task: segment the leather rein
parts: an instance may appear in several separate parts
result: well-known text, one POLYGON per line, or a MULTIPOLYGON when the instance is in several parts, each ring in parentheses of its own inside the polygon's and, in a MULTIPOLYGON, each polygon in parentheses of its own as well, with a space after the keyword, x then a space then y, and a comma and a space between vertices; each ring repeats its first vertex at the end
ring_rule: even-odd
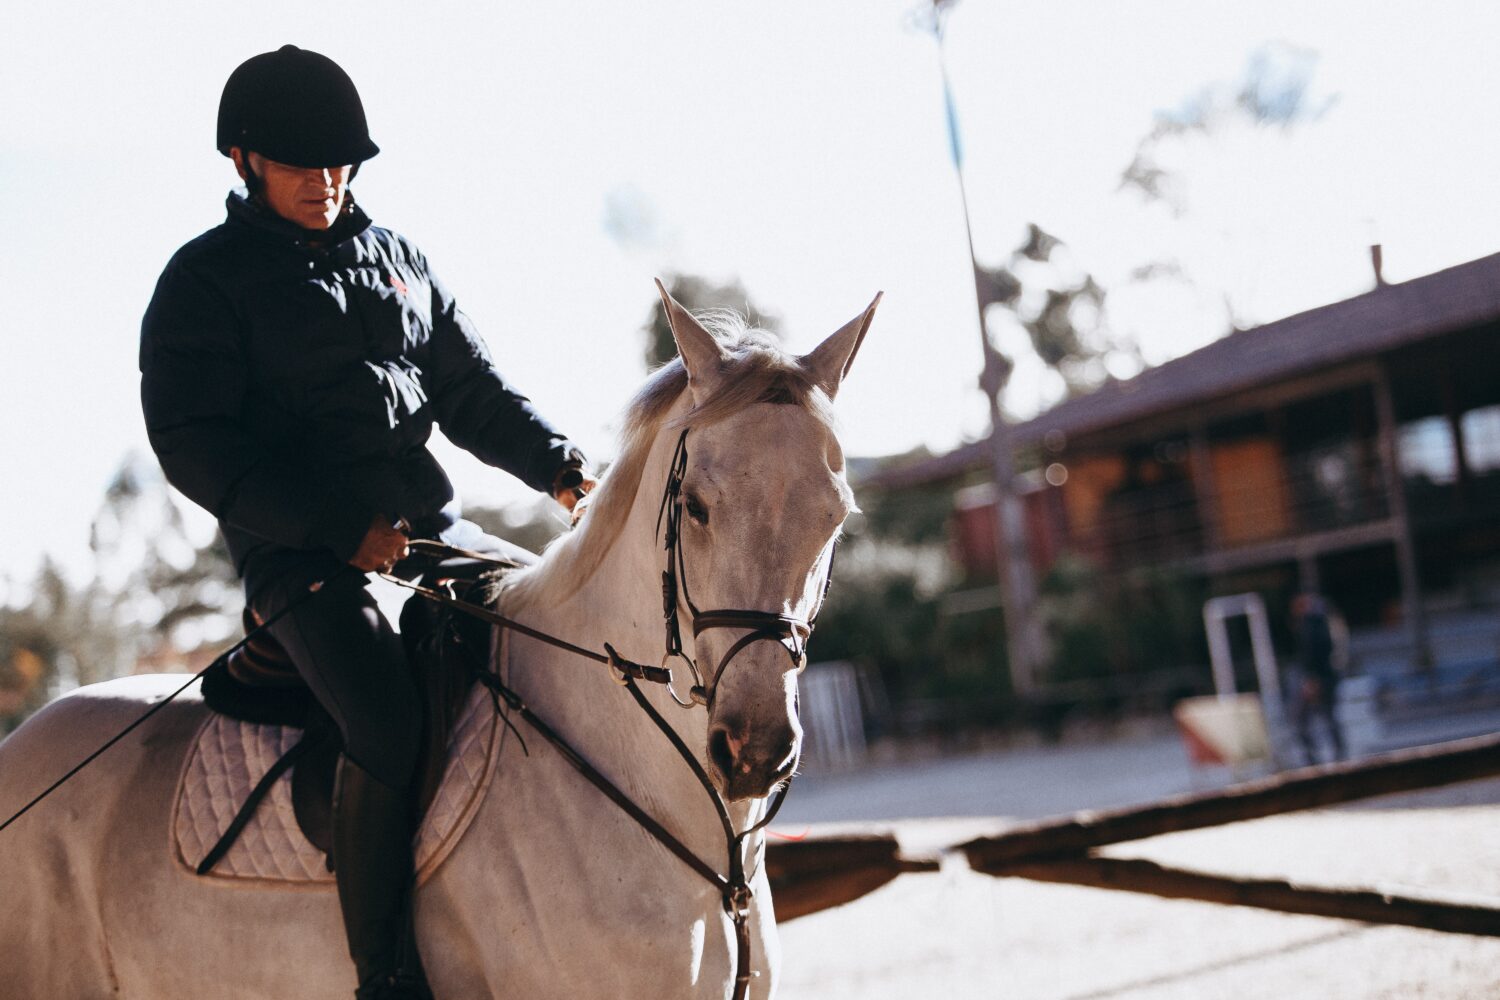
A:
MULTIPOLYGON (((665 528, 666 570, 661 574, 666 652, 659 667, 623 659, 608 642, 604 654, 566 641, 440 589, 420 585, 389 573, 380 573, 384 579, 457 611, 605 665, 617 672, 616 682, 624 687, 683 759, 713 804, 725 837, 728 873, 723 874, 692 852, 680 839, 633 801, 525 704, 524 700, 491 670, 476 671, 474 678, 489 691, 497 714, 505 719, 505 708, 519 716, 578 772, 675 856, 719 891, 736 935, 733 1000, 744 1000, 752 980, 749 908, 753 896, 745 866, 745 841, 773 821, 790 787, 790 777, 781 785, 763 819, 736 833, 725 802, 693 752, 642 691, 637 681, 664 684, 674 703, 688 710, 700 705, 711 710, 722 676, 737 655, 756 641, 775 640, 789 653, 795 673, 806 667, 806 646, 831 581, 832 553, 819 602, 812 617, 806 620, 774 612, 738 609, 699 610, 692 600, 687 583, 680 531, 685 502, 681 491, 687 467, 686 428, 678 439, 658 514, 657 535, 665 528), (748 630, 726 652, 707 687, 696 664, 682 649, 679 615, 684 604, 691 616, 694 637, 714 627, 748 630), (675 657, 688 664, 694 680, 686 699, 677 693, 669 663, 675 657)), ((413 540, 411 548, 497 562, 491 557, 427 540, 413 540)))

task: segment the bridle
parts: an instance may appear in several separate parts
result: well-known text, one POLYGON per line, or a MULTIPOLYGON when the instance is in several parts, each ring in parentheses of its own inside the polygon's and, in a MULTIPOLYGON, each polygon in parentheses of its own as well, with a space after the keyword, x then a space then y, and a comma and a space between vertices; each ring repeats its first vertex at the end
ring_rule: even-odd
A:
MULTIPOLYGON (((795 673, 805 668, 807 643, 831 582, 835 543, 831 541, 825 579, 814 613, 807 619, 753 609, 717 609, 704 612, 696 607, 689 592, 682 549, 681 521, 684 510, 683 484, 688 458, 686 443, 690 428, 685 428, 678 439, 658 513, 657 534, 665 527, 666 567, 662 576, 666 649, 660 666, 636 663, 620 656, 608 642, 604 655, 513 620, 487 607, 462 600, 452 592, 419 584, 385 572, 381 577, 445 606, 611 667, 622 685, 677 751, 711 799, 726 839, 728 874, 723 874, 697 856, 662 824, 635 803, 524 703, 523 699, 491 670, 476 671, 475 680, 489 690, 497 714, 508 726, 507 710, 517 715, 555 748, 570 765, 680 860, 719 891, 736 935, 733 1000, 744 1000, 752 980, 749 908, 753 896, 745 866, 745 843, 774 820, 790 787, 790 777, 782 782, 761 820, 736 833, 725 802, 695 755, 639 687, 638 680, 664 684, 675 704, 690 710, 700 705, 711 710, 722 676, 736 656, 755 641, 775 640, 787 650, 795 673), (679 604, 691 614, 694 637, 711 628, 731 628, 748 630, 725 653, 706 688, 697 665, 682 649, 679 604), (668 663, 675 657, 687 663, 695 679, 686 699, 678 695, 668 663)), ((425 540, 413 540, 412 549, 496 562, 492 557, 425 540)))
MULTIPOLYGON (((663 610, 665 625, 665 654, 661 666, 666 667, 673 658, 679 658, 689 666, 695 680, 687 699, 680 697, 672 683, 667 688, 676 704, 688 709, 698 704, 712 710, 719 685, 733 658, 757 640, 777 640, 791 659, 794 674, 806 667, 806 646, 823 597, 809 620, 774 612, 740 609, 699 610, 691 596, 683 554, 681 524, 686 502, 682 492, 688 458, 686 443, 689 429, 684 429, 678 439, 657 517, 657 533, 660 537, 665 523, 666 565, 662 575, 663 610), (694 639, 711 628, 747 629, 723 655, 707 688, 696 662, 683 651, 679 615, 681 605, 690 612, 694 639)), ((823 591, 825 597, 831 574, 825 580, 823 591)))

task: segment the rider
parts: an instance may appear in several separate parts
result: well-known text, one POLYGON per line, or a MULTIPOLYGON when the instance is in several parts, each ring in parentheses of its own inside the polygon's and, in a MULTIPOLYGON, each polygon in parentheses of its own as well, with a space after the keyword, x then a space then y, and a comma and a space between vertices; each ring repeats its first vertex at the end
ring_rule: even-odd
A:
POLYGON ((357 998, 429 997, 410 937, 412 798, 421 727, 421 705, 402 644, 366 589, 366 576, 340 568, 401 570, 409 538, 435 538, 470 549, 505 550, 506 544, 461 519, 451 483, 425 445, 435 423, 458 445, 571 507, 593 483, 582 454, 495 370, 483 341, 416 247, 394 232, 373 226, 347 187, 363 163, 377 154, 357 91, 347 73, 325 56, 288 45, 245 61, 228 77, 218 112, 217 147, 233 161, 246 192, 229 194, 227 221, 183 246, 165 267, 143 321, 140 359, 143 404, 150 440, 170 482, 216 516, 253 610, 264 621, 321 579, 327 585, 271 627, 306 682, 340 728, 344 749, 337 776, 332 855, 349 948, 358 974, 357 998))

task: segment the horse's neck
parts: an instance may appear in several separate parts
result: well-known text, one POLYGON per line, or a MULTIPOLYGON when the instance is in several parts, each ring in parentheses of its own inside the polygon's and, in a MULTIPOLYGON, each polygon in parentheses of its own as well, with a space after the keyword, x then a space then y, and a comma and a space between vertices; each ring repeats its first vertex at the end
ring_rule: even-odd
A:
MULTIPOLYGON (((690 845, 713 856, 723 851, 721 828, 708 795, 668 739, 616 679, 614 670, 567 652, 512 635, 503 671, 532 708, 574 745, 586 759, 629 794, 634 788, 654 801, 671 803, 672 816, 663 818, 673 830, 689 836, 690 845)), ((655 530, 661 495, 668 473, 672 448, 658 440, 644 471, 624 528, 595 572, 554 605, 505 609, 525 622, 574 643, 600 652, 607 642, 625 659, 654 665, 661 662, 666 647, 660 584, 665 557, 655 530)), ((705 756, 707 717, 701 706, 687 712, 674 705, 663 686, 641 682, 642 691, 701 762, 705 756)), ((731 805, 730 814, 740 829, 762 805, 731 805)), ((678 658, 677 690, 685 696, 692 681, 678 658)), ((684 642, 691 647, 690 629, 684 628, 684 642)))

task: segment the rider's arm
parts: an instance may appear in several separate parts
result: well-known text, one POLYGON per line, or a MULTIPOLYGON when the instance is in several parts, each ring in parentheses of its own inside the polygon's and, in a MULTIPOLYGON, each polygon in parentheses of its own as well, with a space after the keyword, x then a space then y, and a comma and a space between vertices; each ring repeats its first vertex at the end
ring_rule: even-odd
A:
POLYGON ((432 291, 431 394, 441 429, 450 439, 490 465, 505 470, 540 492, 552 493, 559 472, 570 460, 582 458, 582 452, 540 415, 529 398, 509 384, 494 367, 487 348, 468 317, 458 309, 451 293, 428 271, 432 291))
POLYGON ((184 494, 223 521, 277 543, 295 548, 328 548, 345 561, 357 551, 375 513, 312 470, 292 467, 267 456, 242 426, 242 406, 246 392, 247 364, 232 305, 217 288, 181 261, 173 261, 162 275, 142 323, 140 362, 142 402, 150 441, 168 480, 184 494))

